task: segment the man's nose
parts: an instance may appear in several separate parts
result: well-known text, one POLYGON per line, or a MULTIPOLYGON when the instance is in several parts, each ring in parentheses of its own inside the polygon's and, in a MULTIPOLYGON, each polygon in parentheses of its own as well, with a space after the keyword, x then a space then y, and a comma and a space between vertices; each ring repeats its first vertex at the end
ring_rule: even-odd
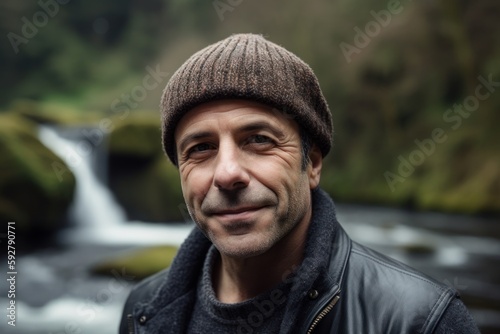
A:
POLYGON ((247 171, 243 155, 239 147, 234 143, 221 143, 219 147, 214 174, 214 184, 218 189, 231 191, 247 187, 250 180, 250 177, 247 171))

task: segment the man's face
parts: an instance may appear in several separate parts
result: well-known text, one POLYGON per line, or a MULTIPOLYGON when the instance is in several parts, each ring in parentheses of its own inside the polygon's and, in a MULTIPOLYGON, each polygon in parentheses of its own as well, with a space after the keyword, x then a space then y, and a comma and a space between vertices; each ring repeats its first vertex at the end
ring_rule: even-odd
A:
POLYGON ((266 106, 254 102, 239 100, 227 100, 202 104, 191 110, 180 120, 175 132, 177 154, 183 194, 192 217, 221 253, 231 257, 244 258, 265 253, 281 240, 289 237, 298 225, 308 225, 311 215, 310 190, 318 185, 321 166, 321 157, 314 145, 312 154, 319 163, 310 163, 305 171, 301 169, 302 155, 298 124, 294 120, 266 106))

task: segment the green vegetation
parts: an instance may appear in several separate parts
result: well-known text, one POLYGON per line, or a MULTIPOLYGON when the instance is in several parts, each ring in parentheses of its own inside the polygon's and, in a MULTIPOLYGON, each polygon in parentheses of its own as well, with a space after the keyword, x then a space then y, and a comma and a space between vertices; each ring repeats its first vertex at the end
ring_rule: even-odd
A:
POLYGON ((158 156, 162 151, 161 142, 160 120, 158 113, 146 112, 139 112, 121 121, 118 116, 111 120, 117 125, 111 131, 109 139, 109 148, 110 156, 115 157, 115 156, 128 157, 135 159, 151 160, 158 156))
POLYGON ((103 112, 87 111, 84 113, 79 110, 69 102, 60 101, 40 102, 40 103, 33 100, 27 100, 19 99, 14 101, 9 107, 9 111, 33 122, 41 124, 54 124, 71 127, 72 126, 95 124, 103 117, 103 112))
POLYGON ((161 148, 161 140, 160 121, 157 114, 142 112, 131 116, 121 121, 116 121, 117 126, 110 132, 109 145, 109 184, 118 200, 126 210, 130 219, 150 221, 184 221, 184 203, 177 169, 168 161, 161 148))
MULTIPOLYGON (((324 164, 322 185, 336 200, 402 206, 424 210, 436 210, 469 213, 500 212, 500 135, 498 131, 500 99, 500 22, 496 14, 500 11, 500 4, 497 0, 420 2, 400 1, 396 9, 389 9, 389 1, 293 1, 285 3, 243 1, 222 12, 216 10, 211 2, 171 0, 167 1, 148 0, 139 2, 114 0, 105 2, 71 2, 60 6, 58 13, 32 37, 17 46, 17 53, 10 42, 0 44, 1 72, 0 108, 17 113, 37 122, 55 122, 64 124, 97 123, 105 117, 115 120, 110 139, 110 185, 121 203, 126 207, 131 218, 163 221, 182 219, 182 197, 176 170, 168 164, 160 149, 158 116, 141 110, 157 108, 162 90, 168 78, 162 78, 143 95, 134 95, 148 73, 148 67, 172 74, 187 57, 204 46, 237 32, 260 33, 295 53, 311 65, 317 75, 334 116, 335 135, 332 153, 324 164), (436 129, 442 129, 441 140, 425 150, 417 143, 429 143, 436 129)), ((23 35, 23 16, 30 20, 41 9, 37 2, 22 0, 6 0, 2 5, 0 30, 5 37, 10 33, 23 35)))
POLYGON ((91 272, 94 274, 112 276, 113 271, 126 272, 128 276, 132 276, 136 280, 140 280, 166 268, 170 266, 174 257, 177 252, 177 248, 172 246, 157 246, 134 251, 115 258, 104 260, 91 268, 91 272))
POLYGON ((15 114, 9 113, 0 114, 0 166, 2 166, 2 173, 0 173, 0 221, 16 221, 16 231, 20 238, 25 237, 28 233, 49 232, 61 227, 64 223, 65 214, 73 196, 75 185, 75 179, 64 163, 38 140, 35 125, 15 114), (62 169, 65 173, 59 173, 62 169))

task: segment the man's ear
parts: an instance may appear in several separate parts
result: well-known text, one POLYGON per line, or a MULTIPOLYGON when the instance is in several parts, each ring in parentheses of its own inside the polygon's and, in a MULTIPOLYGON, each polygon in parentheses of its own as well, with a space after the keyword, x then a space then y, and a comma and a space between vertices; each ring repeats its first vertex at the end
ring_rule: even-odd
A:
POLYGON ((310 189, 314 189, 319 185, 321 173, 322 165, 322 155, 321 151, 317 145, 313 144, 310 150, 309 155, 309 163, 307 169, 309 179, 310 189))

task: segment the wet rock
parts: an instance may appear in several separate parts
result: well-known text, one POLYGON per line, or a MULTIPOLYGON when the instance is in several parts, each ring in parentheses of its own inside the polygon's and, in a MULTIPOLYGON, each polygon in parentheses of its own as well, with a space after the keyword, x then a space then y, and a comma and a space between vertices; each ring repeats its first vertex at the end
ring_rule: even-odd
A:
POLYGON ((155 222, 176 221, 184 221, 187 217, 181 190, 178 171, 167 159, 162 150, 161 143, 160 120, 157 114, 151 115, 138 113, 120 122, 118 126, 111 132, 109 140, 109 185, 115 196, 125 210, 129 219, 155 222))
POLYGON ((65 215, 72 200, 76 180, 63 161, 47 148, 38 140, 36 125, 17 115, 7 113, 0 115, 0 164, 2 172, 0 174, 0 221, 16 221, 16 235, 20 238, 42 232, 53 232, 65 225, 65 215), (59 172, 64 169, 64 173, 59 172))
POLYGON ((126 272, 128 277, 137 281, 145 278, 170 266, 177 252, 177 247, 171 246, 157 246, 137 250, 111 258, 106 259, 96 264, 90 268, 90 272, 97 275, 112 276, 112 277, 118 273, 126 272))

